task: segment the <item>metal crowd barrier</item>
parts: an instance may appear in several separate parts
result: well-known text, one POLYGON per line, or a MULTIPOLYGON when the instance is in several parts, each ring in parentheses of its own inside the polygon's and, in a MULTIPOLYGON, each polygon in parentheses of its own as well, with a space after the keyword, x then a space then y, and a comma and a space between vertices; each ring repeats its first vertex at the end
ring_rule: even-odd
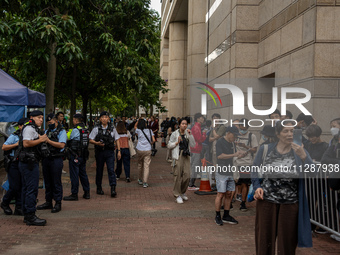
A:
POLYGON ((306 177, 305 182, 306 192, 310 210, 310 214, 311 222, 317 226, 339 237, 340 237, 340 221, 339 212, 337 209, 337 204, 339 195, 338 191, 331 190, 329 187, 327 178, 328 174, 327 172, 320 171, 316 177, 306 177))

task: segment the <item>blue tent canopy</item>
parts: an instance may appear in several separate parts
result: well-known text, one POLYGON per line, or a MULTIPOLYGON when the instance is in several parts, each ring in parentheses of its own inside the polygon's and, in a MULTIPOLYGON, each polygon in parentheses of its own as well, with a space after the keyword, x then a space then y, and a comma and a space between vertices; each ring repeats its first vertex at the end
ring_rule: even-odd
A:
POLYGON ((26 106, 30 108, 42 108, 46 106, 46 102, 45 95, 41 93, 31 90, 21 84, 1 69, 0 70, 0 122, 6 122, 17 121, 23 116, 24 112, 26 106))

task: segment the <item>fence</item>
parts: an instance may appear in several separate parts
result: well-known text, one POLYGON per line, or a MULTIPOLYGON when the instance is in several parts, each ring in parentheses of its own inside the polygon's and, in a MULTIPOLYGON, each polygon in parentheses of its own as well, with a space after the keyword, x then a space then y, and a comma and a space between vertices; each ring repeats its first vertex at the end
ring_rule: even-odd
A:
POLYGON ((305 177, 306 188, 306 192, 308 200, 310 211, 311 222, 317 226, 339 237, 340 237, 340 224, 339 213, 337 210, 337 205, 339 193, 329 188, 327 177, 329 173, 320 171, 315 178, 305 177))

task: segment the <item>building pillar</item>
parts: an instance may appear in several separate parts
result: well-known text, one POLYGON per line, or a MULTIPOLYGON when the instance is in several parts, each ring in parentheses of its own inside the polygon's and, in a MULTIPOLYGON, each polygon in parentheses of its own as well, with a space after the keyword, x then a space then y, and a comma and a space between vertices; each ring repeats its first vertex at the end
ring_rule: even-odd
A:
POLYGON ((186 103, 185 107, 186 115, 193 115, 198 112, 201 112, 201 91, 195 88, 198 86, 197 81, 206 82, 206 67, 204 62, 206 54, 206 31, 205 16, 207 12, 208 6, 208 2, 205 0, 188 0, 188 38, 187 71, 187 81, 185 93, 186 99, 186 103))
POLYGON ((185 116, 185 88, 187 73, 187 62, 186 58, 187 54, 187 22, 172 22, 169 26, 169 72, 168 87, 170 90, 168 93, 168 116, 182 117, 185 116))

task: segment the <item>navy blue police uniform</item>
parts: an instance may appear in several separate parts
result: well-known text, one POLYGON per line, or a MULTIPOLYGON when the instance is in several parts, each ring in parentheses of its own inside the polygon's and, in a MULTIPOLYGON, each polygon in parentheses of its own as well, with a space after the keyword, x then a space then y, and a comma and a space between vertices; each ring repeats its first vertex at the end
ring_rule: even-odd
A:
MULTIPOLYGON (((22 177, 22 209, 25 217, 24 222, 28 225, 33 225, 42 226, 46 224, 46 220, 40 219, 35 215, 36 209, 36 204, 38 191, 39 181, 39 163, 41 152, 40 144, 33 147, 23 147, 23 140, 35 140, 39 139, 39 134, 40 130, 33 120, 31 120, 26 124, 25 124, 22 130, 22 135, 20 136, 19 145, 20 152, 19 155, 19 169, 21 173, 22 177)), ((33 117, 43 115, 42 111, 34 111, 29 115, 33 117)))
MULTIPOLYGON (((55 147, 47 142, 48 150, 48 154, 42 159, 43 173, 45 185, 45 198, 46 202, 44 204, 37 206, 37 210, 52 209, 51 212, 56 213, 61 210, 61 201, 63 197, 63 190, 61 177, 62 175, 64 152, 65 148, 61 149, 55 147), (56 201, 55 202, 55 206, 53 208, 52 200, 56 201)), ((62 126, 58 123, 54 124, 50 124, 48 128, 45 133, 51 141, 66 144, 67 140, 67 136, 66 132, 62 126)), ((51 120, 55 117, 53 113, 47 116, 46 121, 47 122, 51 120)))
MULTIPOLYGON (((3 197, 1 207, 7 215, 11 215, 13 213, 9 205, 12 199, 15 199, 15 204, 16 204, 15 208, 14 215, 23 215, 22 208, 22 197, 21 199, 22 193, 22 178, 21 174, 19 170, 18 151, 19 145, 13 149, 4 152, 6 166, 5 168, 7 172, 8 180, 9 184, 9 188, 3 197)), ((21 133, 21 129, 19 129, 9 136, 9 138, 5 141, 4 145, 13 145, 19 142, 19 137, 21 133)), ((18 125, 24 125, 28 120, 27 118, 23 118, 18 121, 18 125)))
MULTIPOLYGON (((116 197, 116 176, 114 171, 115 153, 115 138, 117 135, 116 129, 109 122, 105 129, 101 124, 95 127, 92 131, 89 137, 91 140, 95 140, 97 142, 101 142, 105 144, 104 146, 95 145, 96 170, 96 178, 97 194, 103 195, 104 193, 102 189, 102 185, 103 173, 105 162, 106 164, 108 173, 109 183, 111 187, 111 197, 116 197)), ((100 117, 104 115, 109 116, 108 112, 105 111, 100 114, 100 117)))
MULTIPOLYGON (((89 133, 84 123, 80 123, 71 130, 70 128, 69 132, 71 131, 69 139, 71 139, 67 142, 68 146, 69 168, 70 172, 71 186, 71 195, 64 197, 64 200, 69 201, 78 201, 79 182, 79 178, 82 185, 84 193, 83 198, 90 199, 90 187, 88 177, 86 171, 86 161, 89 155, 88 147, 89 137, 88 139, 89 133)), ((75 114, 73 118, 83 119, 83 116, 80 114, 75 114)))

